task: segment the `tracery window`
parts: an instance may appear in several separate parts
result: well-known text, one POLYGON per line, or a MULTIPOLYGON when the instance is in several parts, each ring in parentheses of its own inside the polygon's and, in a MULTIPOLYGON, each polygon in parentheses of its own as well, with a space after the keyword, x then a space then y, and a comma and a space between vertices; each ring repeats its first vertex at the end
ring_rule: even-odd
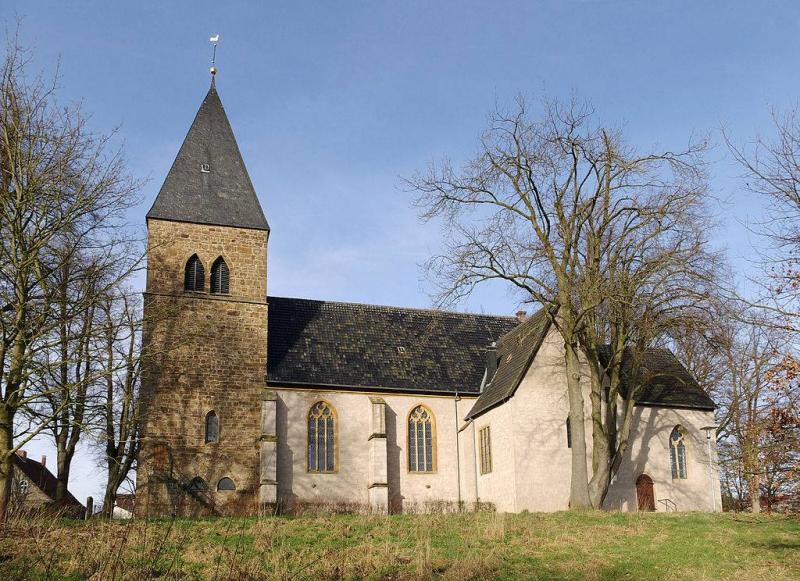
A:
POLYGON ((408 418, 408 432, 409 472, 432 472, 436 469, 435 446, 435 425, 433 413, 421 404, 412 410, 408 418))
POLYGON ((219 441, 219 418, 213 410, 206 415, 205 430, 205 443, 215 443, 219 441))
POLYGON ((491 440, 490 431, 490 427, 486 426, 480 430, 479 434, 480 466, 480 474, 486 474, 491 473, 492 469, 491 440))
POLYGON ((198 256, 194 254, 188 260, 185 267, 184 290, 190 292, 204 292, 204 281, 205 274, 204 267, 198 256))
POLYGON ((308 415, 308 472, 334 472, 336 468, 336 428, 335 424, 336 418, 333 408, 323 400, 314 404, 311 408, 308 415))
POLYGON ((670 437, 670 455, 672 479, 687 479, 687 474, 686 449, 684 438, 684 431, 680 426, 676 426, 672 431, 670 437))
POLYGON ((212 264, 211 275, 211 293, 216 294, 229 294, 229 270, 226 263, 222 257, 220 257, 212 264))

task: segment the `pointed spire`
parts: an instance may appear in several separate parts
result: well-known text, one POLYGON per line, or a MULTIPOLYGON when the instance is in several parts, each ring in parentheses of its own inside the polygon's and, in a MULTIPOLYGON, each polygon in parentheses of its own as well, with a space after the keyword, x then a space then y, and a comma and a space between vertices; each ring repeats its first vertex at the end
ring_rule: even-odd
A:
POLYGON ((256 229, 269 231, 269 227, 246 169, 233 132, 216 89, 213 75, 211 86, 201 105, 169 172, 146 218, 256 229))

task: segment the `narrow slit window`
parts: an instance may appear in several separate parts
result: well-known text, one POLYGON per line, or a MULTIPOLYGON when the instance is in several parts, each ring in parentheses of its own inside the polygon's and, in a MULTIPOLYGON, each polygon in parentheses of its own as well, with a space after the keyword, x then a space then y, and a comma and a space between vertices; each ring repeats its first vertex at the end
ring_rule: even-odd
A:
POLYGON ((311 407, 308 417, 308 472, 333 473, 336 469, 336 435, 335 414, 333 408, 326 403, 321 401, 311 407))
POLYGON ((185 267, 184 290, 188 292, 204 292, 204 287, 205 273, 203 265, 198 256, 196 254, 188 259, 185 267))
POLYGON ((566 420, 565 424, 566 428, 566 435, 567 447, 570 448, 572 447, 572 443, 571 424, 569 416, 566 420))
POLYGON ((479 434, 480 452, 480 468, 481 474, 487 474, 492 472, 492 463, 491 444, 490 427, 486 426, 480 430, 479 434))
POLYGON ((435 451, 435 425, 432 413, 423 406, 416 406, 409 415, 408 428, 409 472, 434 472, 436 468, 435 451))
POLYGON ((212 265, 211 276, 211 293, 216 294, 229 294, 229 270, 227 265, 223 258, 219 257, 212 265))
POLYGON ((219 418, 213 410, 206 415, 205 430, 205 443, 215 443, 219 441, 219 418))

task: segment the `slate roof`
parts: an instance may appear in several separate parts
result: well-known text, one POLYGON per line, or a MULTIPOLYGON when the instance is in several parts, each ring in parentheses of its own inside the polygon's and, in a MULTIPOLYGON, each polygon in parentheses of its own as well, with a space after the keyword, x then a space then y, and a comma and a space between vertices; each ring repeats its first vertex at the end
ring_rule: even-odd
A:
MULTIPOLYGON (((45 494, 51 499, 55 499, 57 483, 57 479, 46 466, 30 458, 24 457, 14 454, 13 456, 15 466, 23 473, 45 494)), ((83 508, 83 506, 68 490, 64 502, 65 505, 83 508)))
MULTIPOLYGON (((645 352, 641 366, 642 387, 634 398, 639 405, 688 408, 712 411, 716 408, 713 401, 671 351, 664 349, 650 349, 645 352)), ((631 381, 632 358, 627 351, 623 356, 621 394, 626 398, 631 381)), ((609 356, 609 349, 601 349, 600 354, 601 363, 606 366, 609 356)))
POLYGON ((497 343, 497 352, 498 366, 493 378, 488 378, 483 391, 468 414, 467 419, 473 418, 506 401, 513 395, 538 351, 551 325, 550 319, 544 309, 541 309, 500 339, 497 343))
POLYGON ((485 371, 486 348, 519 324, 515 317, 505 317, 290 298, 268 297, 268 359, 267 382, 272 385, 332 386, 355 389, 395 390, 406 392, 478 394, 485 371))
MULTIPOLYGON (((534 359, 552 324, 543 308, 501 339, 497 344, 498 360, 497 372, 486 386, 465 419, 473 419, 511 398, 520 384, 530 364, 534 359)), ((645 352, 641 367, 642 387, 636 395, 635 400, 638 405, 697 409, 713 411, 716 405, 673 354, 668 349, 650 349, 645 352)), ((628 356, 623 357, 621 395, 626 398, 631 380, 631 369, 632 359, 628 356)), ((601 364, 607 365, 609 351, 606 347, 600 351, 601 364)))
POLYGON ((199 109, 168 174, 146 218, 256 229, 269 231, 269 227, 246 169, 234 135, 213 81, 211 87, 199 109), (201 164, 209 164, 209 172, 201 172, 201 164))

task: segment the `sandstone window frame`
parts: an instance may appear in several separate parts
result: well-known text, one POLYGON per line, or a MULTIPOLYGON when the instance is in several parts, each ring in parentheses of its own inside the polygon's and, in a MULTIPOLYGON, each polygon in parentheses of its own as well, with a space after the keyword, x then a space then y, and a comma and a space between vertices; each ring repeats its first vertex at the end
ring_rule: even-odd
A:
POLYGON ((210 287, 210 293, 217 295, 230 295, 230 270, 223 256, 219 256, 213 263, 211 268, 210 287))
POLYGON ((225 476, 218 481, 216 489, 219 492, 228 492, 235 491, 236 487, 235 483, 232 478, 225 476))
POLYGON ((306 467, 307 473, 316 474, 335 474, 339 471, 338 442, 338 415, 335 407, 329 402, 325 400, 317 400, 311 405, 307 414, 306 430, 307 442, 306 467), (322 450, 323 456, 319 457, 322 450), (322 425, 322 432, 319 431, 322 425))
POLYGON ((184 292, 205 293, 205 268, 197 253, 193 253, 186 261, 184 269, 184 292))
POLYGON ((684 480, 688 478, 688 474, 686 446, 686 430, 680 425, 676 425, 670 433, 669 440, 670 463, 672 478, 674 480, 684 480))
POLYGON ((483 475, 490 474, 493 468, 492 463, 491 436, 490 425, 487 425, 479 429, 479 448, 480 474, 483 475))
POLYGON ((406 423, 407 433, 407 470, 409 474, 432 474, 438 472, 437 453, 437 435, 435 415, 429 407, 421 403, 411 408, 408 414, 406 423), (422 441, 422 450, 418 445, 422 441), (422 461, 422 467, 419 466, 422 461))
POLYGON ((206 413, 204 426, 205 430, 204 441, 205 444, 215 444, 219 443, 220 437, 220 417, 213 408, 206 413))

